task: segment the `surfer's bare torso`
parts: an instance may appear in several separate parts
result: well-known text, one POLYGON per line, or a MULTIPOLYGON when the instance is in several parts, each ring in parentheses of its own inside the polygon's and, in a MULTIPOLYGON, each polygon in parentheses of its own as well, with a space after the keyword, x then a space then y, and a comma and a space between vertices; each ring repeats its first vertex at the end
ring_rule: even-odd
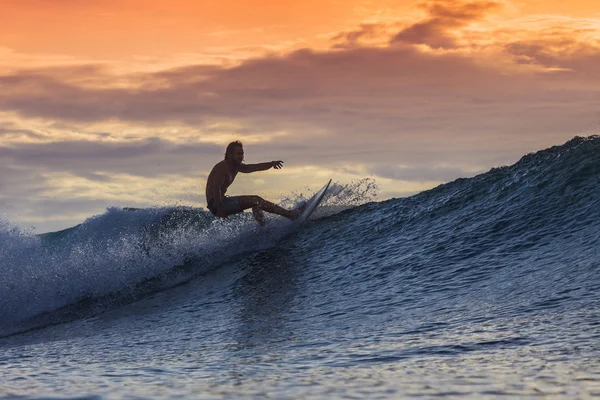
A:
POLYGON ((209 203, 214 200, 216 194, 220 195, 220 197, 224 197, 229 187, 233 182, 240 169, 235 166, 233 166, 225 160, 223 160, 214 166, 209 175, 207 180, 206 191, 206 198, 209 203))

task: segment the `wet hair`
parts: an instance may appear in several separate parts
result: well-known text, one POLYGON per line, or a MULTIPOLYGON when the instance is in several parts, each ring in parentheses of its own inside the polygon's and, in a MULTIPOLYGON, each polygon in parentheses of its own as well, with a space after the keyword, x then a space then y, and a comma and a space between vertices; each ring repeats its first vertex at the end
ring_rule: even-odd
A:
POLYGON ((243 144, 239 141, 234 141, 230 143, 229 144, 226 149, 225 156, 226 161, 227 159, 227 155, 237 147, 243 148, 243 144))

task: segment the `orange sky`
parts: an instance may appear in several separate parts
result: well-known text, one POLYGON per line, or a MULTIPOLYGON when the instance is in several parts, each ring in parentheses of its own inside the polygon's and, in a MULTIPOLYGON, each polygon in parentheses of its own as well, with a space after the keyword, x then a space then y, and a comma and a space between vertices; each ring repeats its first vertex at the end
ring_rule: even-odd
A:
POLYGON ((266 0, 240 1, 114 1, 97 2, 79 1, 17 1, 4 3, 0 19, 0 42, 18 51, 35 52, 55 52, 85 56, 118 57, 133 54, 162 54, 203 51, 210 47, 278 44, 283 41, 300 39, 311 40, 312 36, 335 29, 356 18, 356 13, 351 6, 340 7, 339 3, 316 0, 299 2, 275 2, 266 0))
MULTIPOLYGON (((303 1, 239 0, 206 1, 112 0, 97 1, 85 0, 0 0, 0 44, 17 52, 70 55, 80 57, 107 58, 111 59, 131 56, 170 55, 178 53, 202 52, 215 48, 271 45, 284 46, 296 41, 306 46, 322 44, 322 35, 350 29, 365 21, 405 20, 422 12, 415 5, 423 2, 380 0, 307 0, 303 1)), ((507 4, 500 17, 513 18, 544 14, 585 18, 600 18, 600 9, 597 0, 526 0, 507 4)))

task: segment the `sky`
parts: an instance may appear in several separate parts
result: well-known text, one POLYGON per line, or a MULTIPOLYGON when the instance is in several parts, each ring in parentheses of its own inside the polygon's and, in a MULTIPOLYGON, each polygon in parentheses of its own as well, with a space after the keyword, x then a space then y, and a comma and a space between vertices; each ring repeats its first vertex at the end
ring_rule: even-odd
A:
POLYGON ((472 1, 436 0, 306 0, 301 2, 264 0, 169 0, 0 0, 0 219, 38 233, 70 227, 111 207, 206 206, 204 187, 210 168, 222 159, 225 146, 234 139, 244 142, 247 163, 284 160, 285 168, 239 176, 228 194, 257 194, 275 202, 290 193, 318 189, 330 178, 341 183, 374 179, 379 188, 378 200, 408 196, 460 177, 467 177, 516 162, 524 154, 564 143, 573 137, 600 133, 600 7, 597 0, 494 0, 472 1))

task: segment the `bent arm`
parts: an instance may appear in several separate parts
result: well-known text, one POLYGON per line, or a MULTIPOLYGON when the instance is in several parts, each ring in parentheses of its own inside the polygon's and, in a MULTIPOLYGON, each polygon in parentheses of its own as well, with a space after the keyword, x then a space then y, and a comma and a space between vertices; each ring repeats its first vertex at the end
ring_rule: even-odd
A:
POLYGON ((239 171, 243 173, 250 173, 254 172, 267 170, 271 168, 280 169, 283 165, 283 161, 273 161, 269 162, 253 164, 241 164, 239 170, 239 171))

